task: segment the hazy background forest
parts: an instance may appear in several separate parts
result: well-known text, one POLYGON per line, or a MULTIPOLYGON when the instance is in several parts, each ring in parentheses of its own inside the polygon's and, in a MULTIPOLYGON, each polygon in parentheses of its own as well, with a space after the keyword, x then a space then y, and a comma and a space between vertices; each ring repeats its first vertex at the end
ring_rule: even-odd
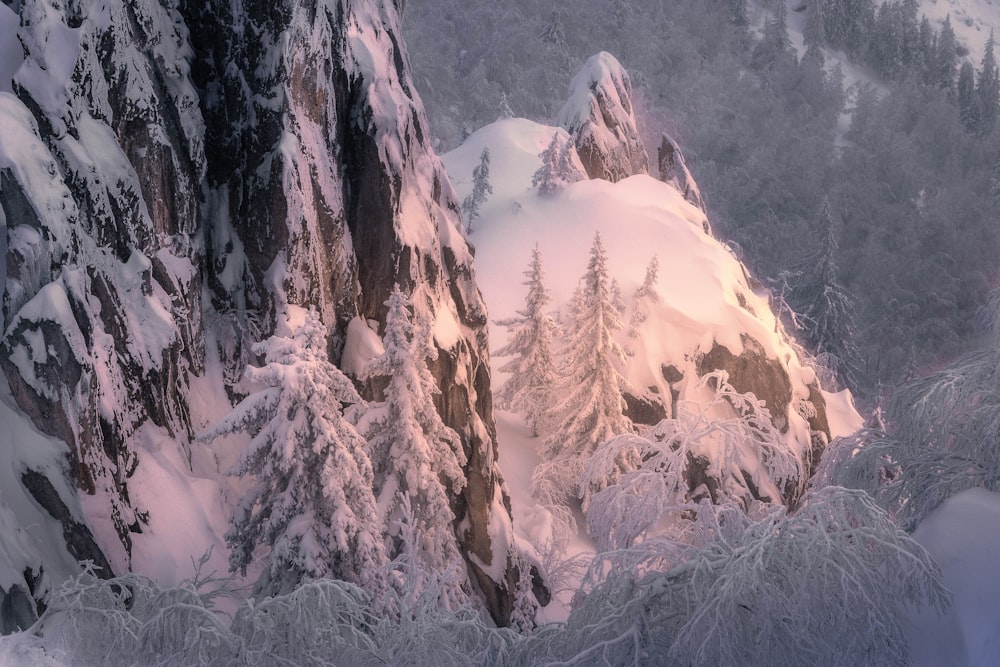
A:
POLYGON ((742 0, 602 0, 592 3, 554 2, 474 3, 447 1, 408 3, 404 15, 413 68, 440 151, 455 147, 470 132, 506 113, 551 123, 563 100, 567 83, 587 57, 601 48, 615 54, 631 73, 638 116, 648 149, 654 151, 664 130, 678 141, 704 194, 715 231, 772 291, 777 306, 805 316, 825 288, 841 292, 844 315, 822 322, 786 311, 786 325, 863 403, 874 404, 887 386, 936 368, 977 345, 982 335, 976 316, 997 276, 1000 134, 997 125, 997 74, 991 42, 975 65, 949 25, 924 19, 917 0, 877 4, 872 0, 828 0, 806 3, 749 3, 742 0))

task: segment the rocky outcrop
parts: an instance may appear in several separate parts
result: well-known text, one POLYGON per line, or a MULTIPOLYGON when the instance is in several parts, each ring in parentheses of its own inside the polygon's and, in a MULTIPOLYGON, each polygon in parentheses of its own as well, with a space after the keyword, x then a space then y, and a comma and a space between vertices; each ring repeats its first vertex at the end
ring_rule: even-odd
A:
MULTIPOLYGON (((466 556, 470 574, 494 618, 503 625, 511 612, 514 573, 502 535, 512 521, 497 467, 486 335, 486 311, 474 279, 471 250, 461 234, 458 202, 425 133, 428 123, 414 91, 406 56, 399 37, 399 14, 392 3, 279 3, 234 14, 193 1, 183 5, 196 51, 207 56, 193 72, 199 88, 217 86, 224 94, 201 97, 208 130, 208 180, 212 193, 204 216, 217 222, 208 237, 210 261, 216 268, 209 280, 214 308, 235 318, 251 318, 264 333, 273 327, 284 304, 314 305, 331 329, 330 351, 338 359, 353 317, 385 325, 385 302, 395 283, 409 293, 418 315, 433 323, 449 323, 434 330, 439 353, 432 370, 442 390, 436 401, 444 421, 459 433, 467 460, 465 488, 452 500, 460 549, 466 556), (263 56, 256 45, 235 39, 219 40, 218 35, 240 35, 253 28, 273 37, 268 69, 257 66, 263 56)), ((244 361, 234 354, 228 359, 236 368, 244 361)))
POLYGON ((631 83, 628 73, 612 55, 605 51, 591 57, 570 84, 570 96, 558 116, 558 124, 570 133, 588 176, 616 182, 633 175, 648 173, 648 157, 638 131, 631 101, 631 83))
MULTIPOLYGON (((726 371, 733 388, 740 393, 752 393, 764 403, 770 413, 773 424, 783 434, 788 434, 790 410, 795 410, 806 420, 810 431, 803 455, 803 477, 784 489, 784 500, 791 508, 805 489, 805 482, 814 472, 826 442, 830 440, 831 433, 826 413, 826 402, 816 382, 807 385, 808 396, 799 396, 798 404, 794 405, 793 387, 787 366, 777 359, 768 357, 760 342, 743 333, 740 338, 744 349, 736 355, 726 347, 716 342, 709 351, 696 358, 697 373, 700 377, 716 370, 726 371)), ((744 471, 744 476, 749 478, 750 474, 744 471)))
MULTIPOLYGON (((97 539, 109 562, 129 568, 131 541, 157 507, 135 507, 128 484, 142 454, 141 433, 149 427, 188 448, 191 440, 190 379, 205 372, 206 326, 213 327, 230 392, 252 356, 250 344, 271 335, 289 304, 314 306, 329 329, 329 356, 339 362, 351 318, 384 323, 386 299, 396 283, 409 293, 419 315, 432 323, 439 352, 433 371, 442 389, 437 405, 446 423, 459 433, 468 463, 464 490, 452 500, 457 541, 467 560, 470 580, 499 624, 508 622, 516 580, 509 541, 511 516, 496 462, 484 304, 475 283, 471 249, 462 237, 458 201, 432 148, 400 35, 399 3, 278 0, 270 3, 24 0, 19 6, 25 62, 14 78, 16 97, 0 95, 0 204, 8 235, 0 363, 17 404, 39 429, 68 443, 69 472, 77 489, 100 499, 86 505, 111 515, 118 542, 97 539)), ((82 532, 63 537, 92 551, 82 532)))
POLYGON ((117 561, 128 564, 132 533, 142 530, 144 512, 130 501, 128 484, 135 463, 135 433, 148 422, 186 441, 190 430, 185 388, 187 375, 202 371, 200 188, 203 168, 202 129, 195 93, 186 76, 188 55, 180 16, 168 5, 129 2, 74 3, 28 0, 21 2, 19 36, 26 60, 13 78, 14 97, 0 99, 0 201, 7 227, 7 253, 3 315, 6 332, 0 344, 0 364, 18 404, 40 430, 69 444, 70 473, 81 492, 102 497, 121 544, 101 546, 120 552, 117 561))
POLYGON ((659 179, 674 186, 684 197, 688 201, 703 211, 706 210, 700 191, 686 164, 682 153, 676 142, 664 132, 657 152, 658 158, 659 179))

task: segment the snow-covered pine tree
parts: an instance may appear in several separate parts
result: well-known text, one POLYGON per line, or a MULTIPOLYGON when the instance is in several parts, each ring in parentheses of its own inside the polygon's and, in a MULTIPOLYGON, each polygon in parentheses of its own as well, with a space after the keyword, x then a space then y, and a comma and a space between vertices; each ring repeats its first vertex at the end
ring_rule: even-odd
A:
POLYGON ((934 72, 934 77, 940 87, 952 89, 955 82, 955 72, 958 62, 956 37, 950 22, 950 14, 946 17, 938 36, 934 72))
POLYGON ((506 119, 515 117, 515 115, 510 104, 505 90, 501 95, 499 106, 499 115, 498 119, 506 119))
POLYGON ((342 406, 363 403, 350 379, 327 359, 326 328, 312 309, 289 336, 276 335, 254 346, 255 354, 264 354, 264 367, 247 367, 246 380, 261 387, 242 400, 226 418, 199 437, 207 440, 242 431, 253 436, 235 471, 239 476, 254 476, 257 481, 237 507, 226 540, 231 549, 230 568, 244 573, 259 547, 271 549, 256 590, 263 596, 290 592, 300 581, 327 578, 343 579, 376 591, 383 585, 378 576, 387 562, 373 492, 373 471, 364 440, 344 417, 342 406))
POLYGON ((559 379, 554 360, 554 347, 561 330, 546 310, 551 300, 545 287, 541 252, 537 245, 533 249, 531 265, 524 273, 527 279, 524 284, 529 287, 524 310, 519 310, 516 317, 496 322, 510 330, 507 344, 495 353, 499 357, 514 357, 511 361, 500 367, 499 371, 510 373, 510 378, 495 392, 498 403, 503 407, 523 414, 535 437, 547 431, 550 425, 550 410, 554 403, 555 389, 559 379))
POLYGON ((562 369, 566 398, 555 407, 559 422, 554 432, 544 441, 541 453, 543 461, 532 476, 532 491, 543 502, 555 505, 579 496, 578 479, 586 463, 599 444, 615 436, 633 432, 633 424, 624 414, 625 403, 621 390, 629 384, 614 365, 625 361, 625 353, 615 336, 623 327, 618 311, 613 304, 605 249, 599 233, 595 234, 588 267, 576 305, 577 312, 562 359, 562 369))
MULTIPOLYGON (((362 427, 374 466, 377 515, 386 527, 387 549, 391 558, 406 550, 415 555, 423 569, 416 569, 430 578, 435 571, 443 571, 461 559, 456 543, 453 515, 447 493, 458 493, 465 485, 462 467, 466 462, 459 435, 442 421, 432 399, 439 391, 426 361, 437 358, 428 324, 418 318, 416 325, 411 321, 411 301, 396 285, 385 304, 388 308, 383 339, 384 353, 371 361, 364 373, 364 380, 375 377, 387 379, 383 403, 372 405, 367 423, 362 427), (403 544, 407 534, 403 527, 406 507, 412 511, 412 533, 417 545, 403 544)), ((456 585, 443 590, 449 604, 465 598, 456 585)), ((407 582, 407 586, 419 588, 421 583, 407 582)))
POLYGON ((975 73, 972 64, 964 61, 960 69, 957 85, 957 100, 961 121, 968 132, 975 132, 979 125, 979 103, 975 87, 975 73))
POLYGON ((532 176, 532 186, 537 187, 540 194, 545 195, 554 194, 562 184, 559 175, 559 149, 558 134, 554 134, 546 149, 540 154, 541 164, 532 176))
POLYGON ((648 318, 651 305, 660 302, 660 296, 656 288, 656 283, 658 279, 659 265, 658 256, 654 255, 647 266, 644 281, 634 294, 633 312, 629 324, 628 335, 633 338, 638 337, 640 327, 648 318))
POLYGON ((467 230, 471 232, 475 221, 479 216, 479 210, 493 192, 493 188, 490 182, 490 155, 488 147, 484 147, 480 157, 480 163, 473 170, 473 191, 467 196, 462 205, 466 218, 467 230))
POLYGON ((532 184, 543 195, 550 195, 555 193, 566 184, 583 180, 584 176, 574 161, 575 149, 570 139, 561 142, 559 133, 553 135, 552 139, 546 148, 540 155, 542 163, 533 175, 532 184))
POLYGON ((994 51, 995 39, 992 30, 990 36, 986 43, 983 57, 976 85, 976 94, 978 106, 977 131, 981 134, 985 135, 990 133, 995 125, 1000 109, 1000 77, 994 51))
POLYGON ((782 63, 792 62, 794 58, 791 49, 791 41, 787 27, 787 14, 785 2, 778 2, 773 15, 765 24, 762 37, 755 48, 752 55, 752 62, 755 68, 762 71, 768 71, 777 67, 782 63))
POLYGON ((559 10, 553 10, 550 15, 549 23, 544 26, 540 36, 543 43, 557 47, 566 47, 566 39, 564 30, 562 24, 559 10))
POLYGON ((585 175, 580 169, 574 159, 576 156, 576 150, 572 139, 569 139, 563 143, 559 153, 558 171, 558 175, 563 184, 567 184, 577 182, 585 179, 585 175))
POLYGON ((818 361, 830 371, 842 386, 857 387, 854 371, 859 355, 855 342, 856 330, 854 321, 855 309, 852 297, 839 281, 837 261, 838 245, 833 217, 828 199, 824 198, 821 208, 820 221, 823 237, 820 247, 803 261, 799 268, 802 278, 792 292, 793 301, 801 315, 802 332, 809 348, 817 357, 818 361))

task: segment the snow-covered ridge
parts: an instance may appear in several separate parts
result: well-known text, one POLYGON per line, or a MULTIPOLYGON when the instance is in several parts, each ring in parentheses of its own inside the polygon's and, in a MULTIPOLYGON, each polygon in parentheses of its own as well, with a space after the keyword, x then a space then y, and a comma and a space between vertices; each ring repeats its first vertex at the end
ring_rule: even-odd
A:
MULTIPOLYGON (((521 119, 506 119, 481 129, 444 159, 460 195, 471 189, 471 172, 484 148, 489 149, 495 194, 481 207, 481 217, 472 235, 477 248, 476 268, 494 320, 510 318, 523 306, 524 290, 511 289, 529 263, 536 243, 541 251, 554 310, 565 322, 569 303, 584 271, 593 237, 599 231, 606 247, 611 277, 617 280, 626 305, 626 318, 634 307, 632 296, 642 284, 646 266, 654 255, 659 259, 659 274, 654 286, 661 300, 650 304, 634 338, 623 334, 620 340, 630 354, 622 370, 635 397, 661 406, 660 415, 669 416, 679 401, 708 399, 699 393, 698 379, 716 368, 724 368, 740 391, 752 391, 767 404, 788 448, 809 468, 829 437, 849 433, 860 425, 847 394, 831 395, 820 391, 813 370, 802 364, 772 314, 765 291, 755 287, 743 266, 723 245, 706 233, 706 215, 674 186, 641 174, 618 182, 591 179, 567 185, 553 196, 540 196, 531 186, 531 177, 540 164, 538 154, 560 130, 521 119)), ((496 325, 491 331, 491 350, 504 346, 505 331, 496 325)), ((772 488, 769 494, 774 501, 779 494, 772 488)))

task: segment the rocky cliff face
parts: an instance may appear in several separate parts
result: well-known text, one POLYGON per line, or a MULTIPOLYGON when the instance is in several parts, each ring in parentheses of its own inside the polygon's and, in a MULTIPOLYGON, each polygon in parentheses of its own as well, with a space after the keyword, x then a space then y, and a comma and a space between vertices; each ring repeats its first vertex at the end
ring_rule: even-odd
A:
POLYGON ((589 177, 603 179, 615 182, 633 175, 648 173, 648 157, 637 128, 631 100, 631 83, 628 73, 612 54, 601 52, 591 57, 570 84, 569 98, 558 116, 558 124, 569 132, 573 139, 579 156, 589 177))
POLYGON ((439 355, 433 370, 442 388, 438 406, 446 422, 461 435, 468 462, 465 490, 451 501, 457 517, 456 538, 492 615, 502 624, 508 619, 514 586, 509 549, 510 517, 497 468, 483 302, 476 286, 469 248, 461 234, 457 200, 424 131, 428 124, 413 86, 399 32, 399 7, 393 2, 280 1, 271 3, 25 0, 17 8, 25 61, 13 78, 13 95, 0 92, 0 205, 6 225, 5 278, 0 364, 19 409, 42 431, 65 442, 68 474, 83 499, 83 512, 67 510, 65 519, 86 531, 79 544, 96 544, 87 527, 110 515, 117 541, 98 540, 112 567, 130 568, 132 538, 161 507, 133 504, 128 488, 149 428, 166 435, 191 455, 190 380, 205 373, 205 338, 217 340, 229 388, 252 359, 249 344, 272 333, 287 304, 314 306, 329 328, 329 355, 338 362, 351 318, 384 322, 384 302, 396 282, 411 294, 419 313, 434 322, 439 355))

